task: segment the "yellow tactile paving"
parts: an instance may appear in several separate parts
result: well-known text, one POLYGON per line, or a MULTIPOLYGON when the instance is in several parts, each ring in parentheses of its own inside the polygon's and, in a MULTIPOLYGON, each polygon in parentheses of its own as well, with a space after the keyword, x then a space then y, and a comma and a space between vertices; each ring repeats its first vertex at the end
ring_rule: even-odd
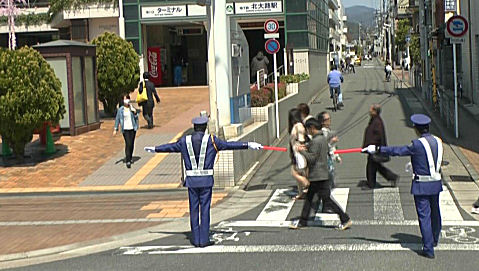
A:
MULTIPOLYGON (((143 179, 168 155, 169 154, 165 153, 158 153, 160 154, 155 154, 155 156, 151 159, 141 168, 123 185, 125 186, 138 186, 143 179)), ((171 140, 167 143, 173 143, 177 141, 181 136, 184 132, 180 132, 171 140)))
MULTIPOLYGON (((146 218, 177 218, 182 217, 189 212, 189 205, 188 200, 170 200, 168 201, 153 201, 146 205, 141 208, 142 211, 158 211, 160 212, 152 213, 148 214, 146 218)), ((228 193, 213 193, 211 204, 212 206, 226 197, 228 193)))

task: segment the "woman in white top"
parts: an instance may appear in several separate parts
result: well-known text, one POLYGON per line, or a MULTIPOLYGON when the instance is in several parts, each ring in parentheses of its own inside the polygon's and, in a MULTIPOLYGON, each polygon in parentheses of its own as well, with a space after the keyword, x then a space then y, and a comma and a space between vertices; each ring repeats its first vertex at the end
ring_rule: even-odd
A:
POLYGON ((137 128, 138 130, 138 116, 137 111, 134 107, 130 106, 130 99, 129 95, 124 97, 123 104, 118 110, 116 115, 114 128, 113 135, 117 134, 119 124, 121 126, 121 130, 125 141, 125 160, 127 168, 131 168, 133 149, 134 151, 134 144, 137 128))
POLYGON ((309 182, 307 178, 308 174, 308 171, 306 159, 299 152, 295 151, 295 147, 300 145, 304 145, 309 138, 307 137, 305 128, 302 122, 301 113, 297 108, 294 108, 289 111, 289 125, 288 130, 290 134, 290 154, 292 165, 291 169, 292 175, 297 182, 298 190, 298 194, 294 199, 303 199, 307 191, 305 191, 309 186, 309 182))

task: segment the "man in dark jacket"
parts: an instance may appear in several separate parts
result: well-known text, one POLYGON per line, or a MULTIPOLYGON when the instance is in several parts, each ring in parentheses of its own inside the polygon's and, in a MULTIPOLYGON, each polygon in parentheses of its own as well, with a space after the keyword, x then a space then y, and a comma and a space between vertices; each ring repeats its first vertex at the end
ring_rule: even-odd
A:
MULTIPOLYGON (((365 130, 364 138, 363 147, 364 148, 370 145, 383 146, 387 146, 386 136, 385 129, 383 122, 380 116, 381 108, 380 104, 373 104, 370 108, 369 112, 371 117, 368 125, 365 130)), ((392 182, 392 186, 396 187, 399 176, 394 173, 383 165, 374 155, 368 155, 368 159, 366 171, 367 179, 367 184, 369 188, 374 188, 376 185, 376 172, 380 171, 379 172, 383 177, 392 182)))
POLYGON ((268 67, 269 61, 267 57, 263 55, 263 51, 259 51, 255 57, 253 57, 253 58, 250 65, 251 75, 251 82, 256 82, 256 74, 258 70, 264 69, 264 74, 267 75, 268 75, 268 67))
POLYGON ((307 130, 313 137, 309 143, 307 148, 303 146, 298 148, 301 153, 306 159, 308 163, 309 173, 308 177, 310 184, 300 218, 297 224, 292 224, 291 229, 297 229, 306 226, 314 196, 317 194, 323 204, 330 207, 333 213, 338 214, 341 222, 337 227, 340 230, 347 230, 352 224, 350 217, 341 208, 336 202, 331 199, 331 191, 329 183, 328 157, 329 149, 328 142, 321 129, 321 124, 315 119, 309 119, 305 125, 307 130))
POLYGON ((144 82, 141 82, 139 86, 139 94, 141 94, 143 90, 143 84, 145 84, 145 87, 147 92, 148 100, 143 102, 139 103, 140 106, 142 106, 143 113, 143 117, 144 117, 148 124, 148 129, 152 129, 154 127, 153 120, 153 109, 155 105, 154 103, 153 96, 155 97, 157 103, 160 103, 160 99, 156 91, 154 84, 147 79, 149 79, 149 75, 148 71, 143 73, 144 82))

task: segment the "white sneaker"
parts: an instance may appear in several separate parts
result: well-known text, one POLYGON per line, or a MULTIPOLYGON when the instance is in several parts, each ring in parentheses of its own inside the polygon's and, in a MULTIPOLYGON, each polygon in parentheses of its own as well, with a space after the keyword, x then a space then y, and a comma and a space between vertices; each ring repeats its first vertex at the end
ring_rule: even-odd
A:
POLYGON ((471 213, 475 214, 479 214, 479 206, 478 208, 474 208, 474 206, 471 211, 471 213))
POLYGON ((351 218, 350 220, 343 224, 339 224, 336 228, 339 230, 345 230, 351 227, 352 225, 352 223, 351 218))

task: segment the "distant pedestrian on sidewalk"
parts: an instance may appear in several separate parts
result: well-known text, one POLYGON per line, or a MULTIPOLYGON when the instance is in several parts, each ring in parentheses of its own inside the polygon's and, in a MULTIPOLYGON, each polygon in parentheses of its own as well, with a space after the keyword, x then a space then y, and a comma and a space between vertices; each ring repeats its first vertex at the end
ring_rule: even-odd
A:
POLYGON ((418 254, 428 258, 434 258, 434 248, 438 243, 441 230, 441 220, 439 200, 439 195, 442 190, 442 183, 441 168, 443 153, 443 147, 441 139, 429 133, 429 125, 431 120, 428 116, 421 114, 415 114, 410 117, 419 139, 412 140, 412 144, 404 146, 394 146, 390 147, 384 146, 370 145, 363 149, 363 152, 367 152, 371 155, 381 153, 393 156, 411 156, 412 178, 411 194, 413 194, 421 232, 422 236, 423 248, 418 254))
POLYGON ((307 147, 303 145, 296 147, 296 151, 298 151, 307 159, 309 167, 309 173, 308 177, 310 184, 303 207, 299 221, 295 224, 291 225, 292 230, 307 226, 312 203, 314 196, 318 195, 323 204, 330 207, 333 213, 338 214, 341 222, 337 227, 337 229, 344 230, 350 228, 352 224, 351 219, 331 197, 331 190, 329 182, 328 164, 327 163, 329 149, 326 137, 325 137, 321 129, 321 125, 316 119, 309 119, 306 124, 306 128, 309 134, 313 135, 313 139, 309 142, 307 147))
POLYGON ((144 81, 139 83, 139 87, 138 91, 140 95, 144 90, 145 92, 146 90, 148 99, 145 101, 138 104, 142 106, 143 114, 144 119, 146 120, 148 124, 147 128, 151 130, 154 126, 153 117, 153 111, 155 104, 153 99, 153 95, 154 96, 157 103, 160 103, 160 99, 156 91, 155 87, 153 83, 149 81, 149 73, 144 71, 143 75, 144 81))
POLYGON ((113 135, 117 135, 116 134, 118 130, 118 125, 120 125, 121 129, 125 142, 125 159, 126 167, 129 168, 131 167, 135 138, 138 127, 138 115, 136 109, 130 105, 130 96, 128 95, 124 97, 123 104, 117 111, 114 128, 113 135))
POLYGON ((191 243, 197 247, 205 247, 215 244, 209 239, 210 219, 210 208, 212 193, 212 188, 214 183, 213 170, 216 155, 219 151, 226 150, 248 149, 258 150, 262 149, 262 145, 255 142, 229 142, 223 141, 212 134, 206 134, 208 119, 207 117, 197 117, 192 120, 195 132, 191 135, 187 135, 182 137, 175 143, 166 144, 154 147, 144 147, 145 151, 152 152, 181 152, 186 170, 186 177, 184 186, 188 187, 190 218, 190 222, 192 234, 191 243))
MULTIPOLYGON (((383 146, 387 146, 385 127, 383 121, 380 116, 381 110, 381 106, 378 104, 371 105, 369 110, 370 118, 368 125, 365 130, 364 136, 363 147, 364 148, 370 145, 383 146)), ((392 182, 392 186, 396 187, 399 176, 394 173, 381 163, 389 161, 389 157, 376 154, 372 154, 368 156, 367 166, 366 170, 367 182, 368 187, 372 189, 376 187, 376 173, 379 172, 383 177, 392 182)))
POLYGON ((288 130, 290 134, 290 143, 289 141, 290 156, 292 165, 291 169, 291 173, 293 177, 297 183, 298 193, 294 199, 304 199, 309 182, 307 178, 308 176, 308 167, 307 162, 304 156, 297 151, 296 152, 296 147, 300 146, 305 144, 309 139, 306 133, 306 130, 301 117, 301 112, 296 108, 294 108, 289 111, 289 123, 288 130))

